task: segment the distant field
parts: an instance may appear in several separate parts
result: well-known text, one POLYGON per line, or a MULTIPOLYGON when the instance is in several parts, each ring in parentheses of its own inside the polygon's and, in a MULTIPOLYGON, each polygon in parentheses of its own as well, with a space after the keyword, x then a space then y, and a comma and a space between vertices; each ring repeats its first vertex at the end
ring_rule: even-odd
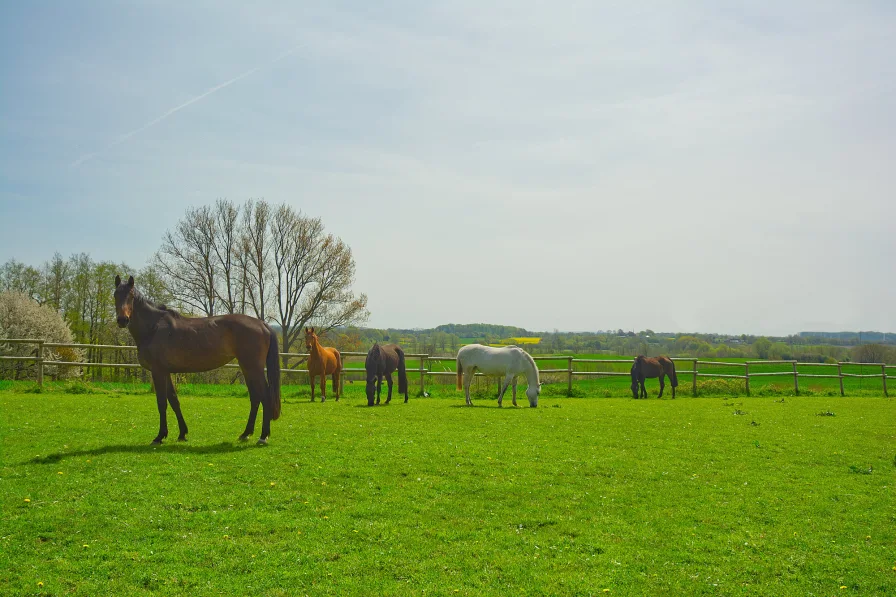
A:
POLYGON ((155 403, 146 386, 59 384, 43 394, 27 393, 29 384, 0 385, 0 593, 12 595, 215 595, 220 594, 333 595, 895 595, 896 506, 891 496, 896 476, 896 401, 868 397, 702 398, 681 400, 575 399, 543 396, 539 409, 497 407, 488 385, 466 408, 460 393, 441 388, 434 397, 372 409, 364 406, 362 384, 350 384, 341 402, 309 403, 307 386, 284 386, 283 417, 273 424, 271 444, 263 448, 233 441, 245 423, 249 402, 240 386, 180 386, 179 391, 191 432, 187 444, 147 445, 158 427, 155 403))

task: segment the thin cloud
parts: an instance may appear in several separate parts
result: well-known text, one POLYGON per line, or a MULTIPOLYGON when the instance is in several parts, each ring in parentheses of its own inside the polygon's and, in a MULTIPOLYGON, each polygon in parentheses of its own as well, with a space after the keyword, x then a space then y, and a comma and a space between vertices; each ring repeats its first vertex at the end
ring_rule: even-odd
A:
POLYGON ((298 51, 303 45, 299 45, 294 47, 267 63, 255 67, 207 90, 201 94, 171 109, 149 122, 121 136, 100 150, 84 154, 70 164, 70 168, 76 168, 82 164, 107 151, 159 123, 176 113, 205 98, 235 83, 277 63, 298 51))

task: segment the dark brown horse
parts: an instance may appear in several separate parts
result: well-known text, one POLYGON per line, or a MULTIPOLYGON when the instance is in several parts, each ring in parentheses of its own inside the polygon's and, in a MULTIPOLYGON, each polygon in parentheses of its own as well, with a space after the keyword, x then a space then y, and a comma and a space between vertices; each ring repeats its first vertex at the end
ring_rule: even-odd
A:
POLYGON ((279 418, 281 410, 279 354, 277 335, 264 321, 244 315, 234 314, 201 318, 190 318, 162 305, 157 306, 143 297, 136 288, 132 275, 125 284, 116 275, 114 296, 118 327, 127 327, 137 346, 139 363, 151 372, 156 394, 160 423, 159 432, 152 444, 161 444, 168 434, 166 411, 169 403, 177 419, 179 430, 178 441, 186 441, 187 428, 170 374, 208 371, 222 366, 236 358, 243 373, 250 397, 251 406, 247 425, 239 439, 244 441, 253 434, 259 404, 263 405, 263 422, 259 444, 266 444, 270 433, 270 422, 279 418), (264 375, 267 364, 267 381, 264 375))
POLYGON ((369 407, 380 403, 380 394, 383 377, 387 379, 388 391, 386 404, 390 404, 393 386, 392 373, 397 370, 398 376, 399 394, 403 394, 405 398, 404 402, 408 403, 408 382, 405 365, 405 355, 403 349, 394 343, 381 346, 375 343, 368 353, 365 361, 366 377, 366 393, 369 407), (374 392, 377 397, 374 404, 374 392))
POLYGON ((664 386, 664 379, 667 374, 671 383, 674 400, 675 396, 675 389, 678 383, 674 362, 667 357, 663 356, 652 358, 639 355, 636 358, 631 369, 631 388, 634 398, 646 398, 647 394, 644 383, 645 378, 659 378, 660 388, 659 397, 662 397, 664 386))
POLYGON ((311 401, 314 402, 315 378, 320 375, 321 402, 325 402, 326 394, 326 375, 332 375, 333 389, 336 395, 335 401, 339 401, 339 381, 342 370, 342 361, 340 352, 335 348, 322 346, 316 333, 314 327, 309 328, 305 327, 305 340, 306 348, 309 354, 308 361, 308 367, 311 390, 311 401))

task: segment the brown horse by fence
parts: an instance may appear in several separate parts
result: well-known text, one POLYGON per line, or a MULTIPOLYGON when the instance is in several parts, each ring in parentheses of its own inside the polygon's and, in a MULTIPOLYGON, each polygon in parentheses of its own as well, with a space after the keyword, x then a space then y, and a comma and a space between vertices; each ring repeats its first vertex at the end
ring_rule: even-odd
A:
POLYGON ((253 434, 259 404, 263 405, 263 422, 259 444, 266 444, 270 434, 270 422, 279 418, 281 410, 279 353, 277 335, 264 321, 245 315, 233 314, 201 318, 190 318, 162 305, 155 305, 140 294, 131 275, 125 284, 116 276, 114 297, 118 327, 127 327, 137 346, 139 363, 152 373, 160 419, 159 433, 152 443, 161 444, 168 434, 166 411, 169 403, 177 419, 179 430, 178 441, 185 441, 188 430, 170 374, 201 372, 219 368, 236 358, 244 375, 251 403, 247 425, 239 439, 244 441, 253 434))
POLYGON ((385 404, 390 404, 393 386, 392 373, 397 370, 398 376, 399 393, 405 396, 404 402, 408 403, 408 382, 405 364, 405 355, 403 349, 394 343, 381 346, 375 343, 368 353, 365 361, 366 379, 366 393, 369 407, 380 403, 380 394, 383 377, 387 379, 388 391, 387 399, 385 404), (376 398, 374 404, 374 393, 376 398))
POLYGON ((658 397, 662 397, 664 386, 664 378, 668 374, 672 388, 673 400, 675 397, 675 389, 678 383, 674 362, 667 357, 663 356, 652 358, 641 355, 636 357, 631 369, 631 388, 634 398, 646 398, 647 394, 644 383, 645 378, 659 378, 660 390, 658 397))
POLYGON ((326 394, 326 375, 332 375, 333 390, 336 394, 336 401, 339 401, 339 381, 342 370, 342 359, 339 351, 335 348, 321 346, 319 339, 315 332, 314 327, 305 327, 305 345, 309 354, 308 367, 311 390, 311 401, 314 402, 315 378, 320 376, 321 402, 325 402, 326 394))

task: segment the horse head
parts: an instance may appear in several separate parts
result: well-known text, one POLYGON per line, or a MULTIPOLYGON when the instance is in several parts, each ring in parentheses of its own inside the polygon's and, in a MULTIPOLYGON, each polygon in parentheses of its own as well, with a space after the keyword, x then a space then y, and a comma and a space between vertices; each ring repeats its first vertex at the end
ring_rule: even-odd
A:
POLYGON ((136 294, 134 277, 131 275, 126 283, 122 283, 120 276, 116 275, 114 296, 117 324, 121 329, 127 326, 133 313, 134 301, 136 294))
POLYGON ((531 407, 538 407, 538 399, 540 392, 542 383, 538 383, 537 385, 529 385, 527 388, 526 393, 531 407))
POLYGON ((318 339, 315 332, 314 327, 305 327, 305 342, 306 350, 310 353, 312 349, 317 342, 318 339))

